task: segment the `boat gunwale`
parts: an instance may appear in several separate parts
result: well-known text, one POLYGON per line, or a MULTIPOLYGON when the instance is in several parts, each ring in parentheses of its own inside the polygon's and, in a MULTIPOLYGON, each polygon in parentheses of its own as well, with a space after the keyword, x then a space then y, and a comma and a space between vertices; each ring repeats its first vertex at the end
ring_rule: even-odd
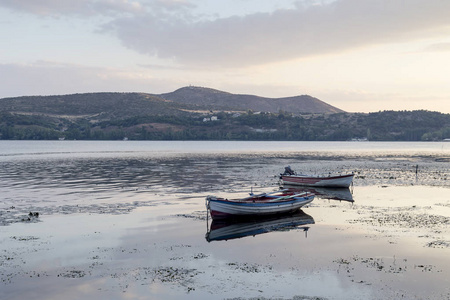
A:
POLYGON ((291 175, 285 175, 281 174, 282 177, 286 177, 301 178, 322 179, 336 179, 343 178, 352 177, 356 174, 337 175, 331 176, 320 176, 302 175, 297 175, 299 174, 291 175))
POLYGON ((209 202, 214 202, 219 203, 236 206, 262 207, 267 206, 274 206, 282 204, 285 205, 302 202, 308 201, 315 196, 311 194, 310 196, 299 197, 295 197, 290 199, 285 199, 278 201, 274 200, 270 201, 255 200, 255 201, 251 200, 247 200, 243 201, 238 199, 228 199, 220 198, 212 199, 208 199, 209 202))

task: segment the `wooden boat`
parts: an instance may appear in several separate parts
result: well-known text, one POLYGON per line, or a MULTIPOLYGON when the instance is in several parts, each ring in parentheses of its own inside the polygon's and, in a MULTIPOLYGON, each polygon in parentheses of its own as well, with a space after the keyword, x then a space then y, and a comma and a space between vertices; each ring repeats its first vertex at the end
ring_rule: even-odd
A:
POLYGON ((213 219, 230 217, 259 216, 286 213, 295 211, 307 204, 313 201, 315 195, 304 192, 296 194, 287 190, 276 191, 276 192, 254 195, 251 193, 249 197, 238 199, 227 199, 214 196, 207 196, 206 201, 206 205, 213 219))
POLYGON ((348 188, 351 184, 353 180, 354 174, 337 175, 319 176, 313 176, 297 174, 288 166, 287 166, 284 173, 279 175, 282 182, 282 184, 295 185, 310 186, 319 187, 344 188, 348 188))
POLYGON ((298 210, 292 214, 288 214, 260 217, 256 218, 234 219, 224 218, 226 219, 213 220, 210 227, 205 236, 205 237, 208 242, 215 241, 224 241, 258 235, 268 233, 274 231, 286 231, 295 229, 296 230, 302 229, 305 233, 308 231, 309 227, 303 225, 314 224, 314 219, 309 215, 300 210, 298 210))

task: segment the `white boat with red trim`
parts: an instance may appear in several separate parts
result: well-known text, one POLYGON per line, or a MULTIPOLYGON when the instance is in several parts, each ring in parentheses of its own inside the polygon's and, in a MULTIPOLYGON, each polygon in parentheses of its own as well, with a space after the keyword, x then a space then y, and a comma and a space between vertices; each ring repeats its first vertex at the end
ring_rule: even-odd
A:
POLYGON ((346 188, 350 187, 353 180, 354 174, 337 175, 333 176, 332 175, 328 176, 319 176, 297 175, 285 175, 281 174, 280 177, 283 184, 293 185, 312 186, 319 187, 346 188))
POLYGON ((270 193, 264 193, 256 195, 251 193, 249 197, 238 199, 229 199, 212 196, 207 196, 206 201, 206 205, 210 212, 212 218, 240 217, 251 216, 261 216, 294 212, 314 200, 314 194, 304 192, 296 194, 288 190, 281 190, 270 193))
POLYGON ((284 184, 291 185, 312 186, 317 187, 342 188, 349 188, 352 182, 354 177, 354 173, 341 175, 316 176, 297 174, 288 166, 287 166, 284 173, 279 175, 283 185, 284 184))

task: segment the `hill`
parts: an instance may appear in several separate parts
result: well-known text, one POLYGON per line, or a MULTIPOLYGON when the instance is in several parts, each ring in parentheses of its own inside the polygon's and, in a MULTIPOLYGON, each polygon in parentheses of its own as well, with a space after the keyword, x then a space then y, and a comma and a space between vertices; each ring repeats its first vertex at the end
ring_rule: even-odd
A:
POLYGON ((277 113, 281 110, 296 114, 301 113, 334 113, 343 111, 315 98, 308 96, 299 96, 284 98, 266 98, 250 95, 238 95, 207 88, 195 87, 184 87, 173 92, 164 94, 130 93, 93 93, 47 96, 29 96, 0 99, 0 111, 12 113, 57 116, 87 117, 91 119, 102 120, 148 115, 163 115, 178 116, 190 113, 216 111, 245 111, 250 110, 277 113))
POLYGON ((195 87, 186 87, 167 94, 125 93, 93 93, 53 96, 32 96, 0 99, 0 139, 57 139, 116 140, 125 138, 139 140, 273 140, 311 141, 318 140, 340 141, 355 138, 365 138, 375 141, 402 141, 439 140, 450 138, 450 114, 426 111, 387 111, 367 114, 357 113, 346 113, 315 98, 308 96, 302 96, 274 99, 248 95, 238 95, 212 89, 195 87))
POLYGON ((214 89, 190 86, 181 88, 173 92, 157 95, 161 98, 179 103, 195 105, 212 110, 238 110, 245 111, 249 110, 276 113, 283 111, 289 112, 294 114, 307 113, 338 113, 344 111, 328 104, 316 98, 306 95, 281 98, 268 98, 251 95, 232 94, 214 89))
POLYGON ((91 119, 107 120, 118 118, 124 118, 143 115, 176 115, 185 114, 184 109, 188 109, 187 105, 183 105, 168 101, 150 94, 140 93, 88 93, 84 94, 59 95, 55 96, 30 96, 0 99, 0 111, 21 114, 26 114, 54 116, 81 117, 91 119))

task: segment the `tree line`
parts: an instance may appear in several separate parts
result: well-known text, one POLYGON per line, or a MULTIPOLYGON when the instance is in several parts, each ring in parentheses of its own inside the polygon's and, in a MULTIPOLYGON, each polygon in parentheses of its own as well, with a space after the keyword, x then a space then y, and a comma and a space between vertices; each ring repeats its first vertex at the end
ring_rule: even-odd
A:
POLYGON ((281 111, 277 113, 257 113, 248 111, 239 115, 230 113, 222 112, 215 113, 217 120, 204 121, 205 115, 193 114, 189 116, 163 115, 140 116, 99 121, 79 117, 73 118, 50 117, 42 115, 25 115, 2 112, 0 116, 0 140, 51 140, 63 138, 73 140, 120 140, 126 138, 130 140, 259 140, 314 141, 343 141, 358 138, 366 138, 373 141, 436 141, 450 138, 450 115, 434 112, 420 110, 418 111, 382 111, 368 114, 356 113, 316 114, 294 115, 288 112, 281 111))

